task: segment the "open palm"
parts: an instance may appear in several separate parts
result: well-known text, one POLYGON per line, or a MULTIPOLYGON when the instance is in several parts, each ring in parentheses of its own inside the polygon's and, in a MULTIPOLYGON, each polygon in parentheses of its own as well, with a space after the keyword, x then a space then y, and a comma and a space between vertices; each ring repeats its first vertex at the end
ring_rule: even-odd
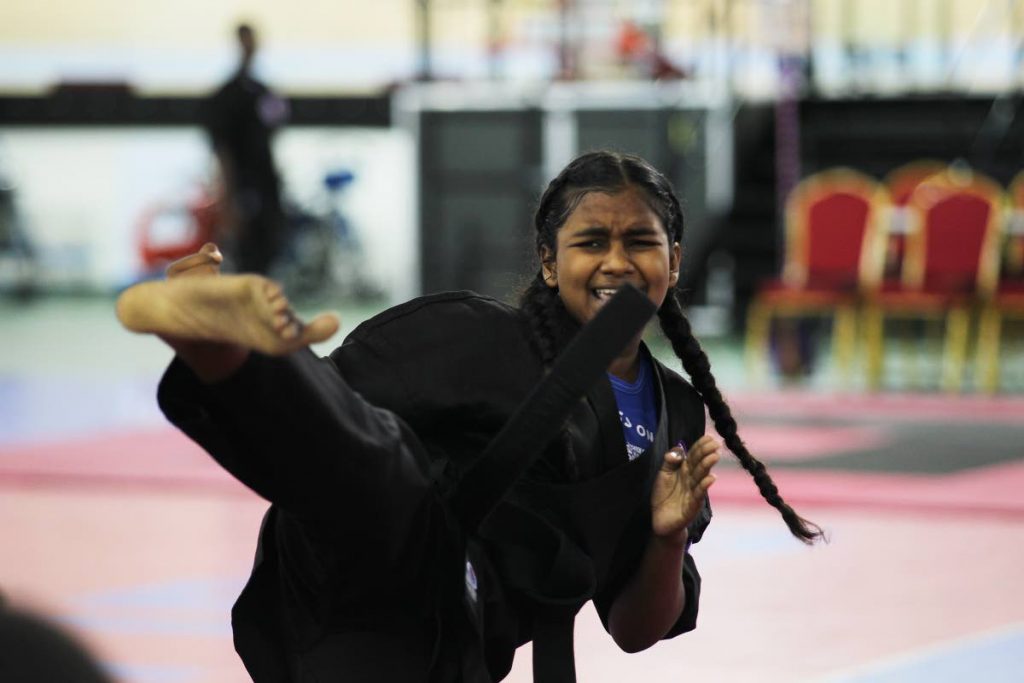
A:
POLYGON ((684 452, 682 447, 674 448, 665 453, 662 465, 655 480, 651 496, 652 512, 652 530, 655 536, 670 541, 684 538, 687 527, 700 512, 707 491, 716 479, 711 470, 721 458, 721 446, 714 438, 705 435, 684 452))

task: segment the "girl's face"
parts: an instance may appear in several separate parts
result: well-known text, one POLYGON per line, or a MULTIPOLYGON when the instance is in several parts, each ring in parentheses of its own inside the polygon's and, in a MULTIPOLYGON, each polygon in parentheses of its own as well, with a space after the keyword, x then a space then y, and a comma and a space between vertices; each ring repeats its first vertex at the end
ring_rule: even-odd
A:
POLYGON ((614 293, 616 289, 626 283, 634 285, 660 307, 670 287, 677 283, 681 252, 680 244, 670 242, 665 226, 648 204, 644 190, 628 187, 613 194, 596 191, 586 194, 557 233, 555 254, 543 246, 541 252, 543 278, 549 287, 556 288, 568 312, 581 324, 588 322, 614 293))

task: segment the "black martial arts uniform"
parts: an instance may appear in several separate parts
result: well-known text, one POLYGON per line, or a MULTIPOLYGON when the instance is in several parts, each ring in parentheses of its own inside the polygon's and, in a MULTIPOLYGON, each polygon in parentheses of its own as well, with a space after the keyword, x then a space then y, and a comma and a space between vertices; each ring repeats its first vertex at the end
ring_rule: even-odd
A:
MULTIPOLYGON (((562 439, 551 445, 474 533, 464 536, 445 501, 464 469, 481 452, 544 373, 519 312, 492 299, 465 292, 423 297, 391 309, 359 326, 326 360, 306 350, 278 359, 254 353, 237 373, 223 382, 204 386, 179 360, 174 361, 160 384, 159 401, 166 415, 236 477, 273 503, 263 523, 253 575, 232 611, 236 648, 256 682, 294 680, 489 682, 507 675, 517 646, 533 639, 536 680, 572 680, 572 621, 579 608, 592 598, 605 625, 614 599, 637 566, 650 534, 650 488, 664 452, 680 441, 690 445, 704 433, 704 408, 698 393, 677 375, 654 360, 660 418, 654 446, 630 463, 611 385, 602 379, 579 404, 566 427, 571 458, 562 439)), ((688 553, 683 571, 687 606, 666 638, 695 628, 701 579, 688 553)), ((709 505, 690 527, 690 539, 697 542, 711 518, 709 505)))

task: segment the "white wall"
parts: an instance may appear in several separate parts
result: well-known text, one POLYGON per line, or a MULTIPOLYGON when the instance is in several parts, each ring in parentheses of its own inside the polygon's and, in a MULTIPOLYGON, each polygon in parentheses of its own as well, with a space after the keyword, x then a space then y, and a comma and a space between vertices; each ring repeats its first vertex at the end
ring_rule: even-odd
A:
POLYGON ((258 59, 267 80, 287 92, 329 91, 377 88, 390 81, 410 76, 415 66, 414 3, 409 0, 383 0, 373 3, 320 0, 220 0, 211 3, 206 0, 63 0, 57 4, 34 0, 3 0, 0 4, 0 90, 44 90, 60 80, 123 80, 142 90, 193 92, 213 88, 238 59, 233 27, 241 20, 256 26, 262 47, 258 59))
POLYGON ((350 218, 366 252, 366 272, 376 285, 388 292, 393 302, 403 301, 419 293, 419 240, 416 210, 416 181, 414 140, 407 132, 399 130, 362 130, 308 127, 288 129, 276 139, 277 163, 284 173, 286 192, 304 206, 316 208, 325 198, 321 188, 325 173, 340 168, 350 169, 356 176, 351 187, 346 191, 345 212, 350 218))
MULTIPOLYGON (((124 285, 141 274, 136 244, 137 225, 146 207, 159 203, 185 201, 198 184, 210 178, 212 165, 206 142, 199 129, 189 127, 77 128, 21 127, 0 129, 0 172, 15 185, 17 204, 25 229, 40 253, 43 284, 80 286, 95 289, 111 289, 124 285)), ((324 173, 340 167, 352 169, 357 178, 349 189, 347 211, 365 246, 365 274, 398 301, 416 294, 418 287, 418 250, 414 210, 414 153, 410 136, 399 130, 295 128, 281 132, 276 141, 277 160, 290 195, 313 211, 322 206, 322 180, 324 173)))

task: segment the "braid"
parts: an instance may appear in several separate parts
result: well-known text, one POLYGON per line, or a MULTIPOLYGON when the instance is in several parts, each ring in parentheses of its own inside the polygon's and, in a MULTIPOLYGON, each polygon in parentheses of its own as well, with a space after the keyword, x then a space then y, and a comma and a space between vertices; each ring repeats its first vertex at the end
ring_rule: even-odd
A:
POLYGON ((697 390, 701 395, 717 431, 723 438, 726 445, 752 477, 764 499, 779 511, 792 534, 807 544, 826 537, 820 527, 800 517, 783 499, 764 465, 751 454, 737 432, 737 424, 728 406, 717 387, 707 356, 694 336, 688 320, 683 313, 674 291, 670 291, 658 313, 660 325, 697 390))
MULTIPOLYGON (((684 231, 683 211, 678 198, 668 179, 642 158, 603 150, 582 154, 567 165, 550 183, 540 198, 534 217, 536 251, 542 260, 554 258, 557 250, 557 234, 584 196, 591 192, 615 193, 629 187, 639 188, 645 193, 651 208, 661 221, 672 244, 682 244, 684 231)), ((824 533, 818 526, 801 518, 782 498, 763 464, 751 455, 738 435, 736 422, 717 387, 708 359, 695 338, 674 294, 670 292, 659 311, 661 326, 694 386, 701 395, 716 428, 726 444, 753 478, 765 500, 779 511, 793 535, 808 543, 824 538, 824 533)), ((530 329, 533 342, 546 368, 550 366, 558 352, 575 329, 564 322, 570 318, 556 289, 550 288, 539 272, 521 297, 521 309, 530 329)), ((570 447, 567 451, 567 469, 575 470, 575 461, 570 447)))
POLYGON ((550 312, 555 300, 558 300, 557 292, 545 284, 539 272, 521 296, 520 307, 531 333, 531 340, 546 369, 550 367, 558 353, 557 336, 550 312))
MULTIPOLYGON (((541 359, 545 372, 550 368, 567 338, 572 334, 571 325, 567 323, 568 315, 556 290, 546 285, 539 272, 521 296, 520 309, 530 331, 531 342, 541 359)), ((578 464, 568 430, 562 430, 560 437, 564 453, 564 465, 566 473, 571 481, 579 480, 578 464)))

